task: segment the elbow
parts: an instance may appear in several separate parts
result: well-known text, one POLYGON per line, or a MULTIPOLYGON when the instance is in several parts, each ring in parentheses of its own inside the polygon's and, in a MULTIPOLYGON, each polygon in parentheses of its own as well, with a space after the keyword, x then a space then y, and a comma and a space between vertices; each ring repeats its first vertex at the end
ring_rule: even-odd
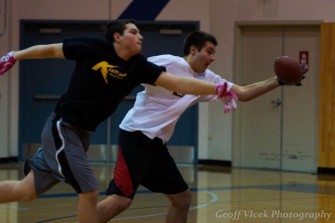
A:
POLYGON ((252 98, 244 97, 238 97, 238 100, 242 102, 247 102, 252 100, 252 98))
POLYGON ((253 98, 246 94, 237 94, 238 100, 238 101, 243 102, 247 102, 252 100, 253 98))
POLYGON ((242 88, 240 89, 233 89, 234 92, 237 96, 239 101, 242 102, 247 102, 253 99, 252 95, 248 93, 249 92, 242 88))

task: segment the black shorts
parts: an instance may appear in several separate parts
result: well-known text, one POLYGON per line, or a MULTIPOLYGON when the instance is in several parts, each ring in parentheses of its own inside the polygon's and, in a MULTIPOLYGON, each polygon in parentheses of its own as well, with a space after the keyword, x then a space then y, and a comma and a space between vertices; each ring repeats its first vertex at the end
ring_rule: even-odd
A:
POLYGON ((106 192, 107 195, 116 194, 134 199, 133 198, 139 185, 145 186, 147 188, 152 191, 167 194, 174 194, 182 192, 188 189, 188 187, 169 152, 166 146, 159 138, 151 139, 138 131, 134 132, 130 132, 120 129, 118 155, 116 165, 114 171, 114 176, 109 185, 106 192))

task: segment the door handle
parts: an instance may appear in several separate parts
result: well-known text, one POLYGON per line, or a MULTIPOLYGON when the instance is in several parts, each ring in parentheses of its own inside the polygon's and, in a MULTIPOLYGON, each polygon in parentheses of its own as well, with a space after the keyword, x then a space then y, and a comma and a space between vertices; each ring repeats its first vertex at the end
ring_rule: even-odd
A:
POLYGON ((271 103, 273 106, 273 107, 277 107, 281 105, 282 104, 282 100, 278 98, 276 100, 272 100, 271 103))

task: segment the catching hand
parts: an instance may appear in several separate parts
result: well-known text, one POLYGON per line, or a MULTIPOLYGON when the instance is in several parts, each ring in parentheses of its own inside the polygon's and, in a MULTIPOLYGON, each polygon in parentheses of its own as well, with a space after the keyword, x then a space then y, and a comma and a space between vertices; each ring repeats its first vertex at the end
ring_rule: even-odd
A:
POLYGON ((224 113, 231 112, 229 111, 234 110, 237 108, 237 104, 236 103, 238 99, 237 95, 231 90, 229 91, 227 91, 227 84, 226 82, 222 84, 218 84, 216 87, 216 92, 221 101, 224 103, 224 113))
MULTIPOLYGON (((308 72, 308 68, 303 64, 300 64, 301 71, 302 75, 302 80, 306 78, 306 75, 304 75, 308 72)), ((279 86, 280 85, 289 85, 287 84, 282 81, 278 79, 279 86)), ((294 85, 299 86, 303 85, 301 83, 301 82, 297 84, 294 85)))
POLYGON ((0 60, 0 75, 2 75, 7 71, 13 67, 16 62, 16 59, 14 57, 14 51, 12 51, 3 56, 0 60))

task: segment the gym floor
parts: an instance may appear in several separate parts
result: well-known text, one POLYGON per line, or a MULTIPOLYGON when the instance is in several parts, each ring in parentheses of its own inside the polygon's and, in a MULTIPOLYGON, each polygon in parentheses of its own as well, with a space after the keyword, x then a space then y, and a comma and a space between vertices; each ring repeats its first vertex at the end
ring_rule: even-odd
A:
MULTIPOLYGON (((189 184, 193 195, 193 199, 188 221, 190 223, 223 223, 227 222, 242 223, 263 223, 323 222, 335 222, 335 176, 303 173, 248 169, 242 169, 206 166, 179 166, 184 177, 189 184)), ((0 204, 0 223, 64 223, 76 221, 76 207, 77 197, 72 188, 64 183, 60 183, 35 201, 20 203, 0 204)), ((136 223, 165 223, 165 216, 169 203, 165 196, 148 191, 144 188, 139 188, 138 192, 131 207, 111 222, 119 222, 136 223)), ((104 190, 110 179, 113 169, 113 165, 101 165, 93 165, 100 182, 100 200, 105 197, 104 190)), ((22 179, 22 166, 18 164, 1 164, 0 169, 0 180, 11 180, 22 179)))

